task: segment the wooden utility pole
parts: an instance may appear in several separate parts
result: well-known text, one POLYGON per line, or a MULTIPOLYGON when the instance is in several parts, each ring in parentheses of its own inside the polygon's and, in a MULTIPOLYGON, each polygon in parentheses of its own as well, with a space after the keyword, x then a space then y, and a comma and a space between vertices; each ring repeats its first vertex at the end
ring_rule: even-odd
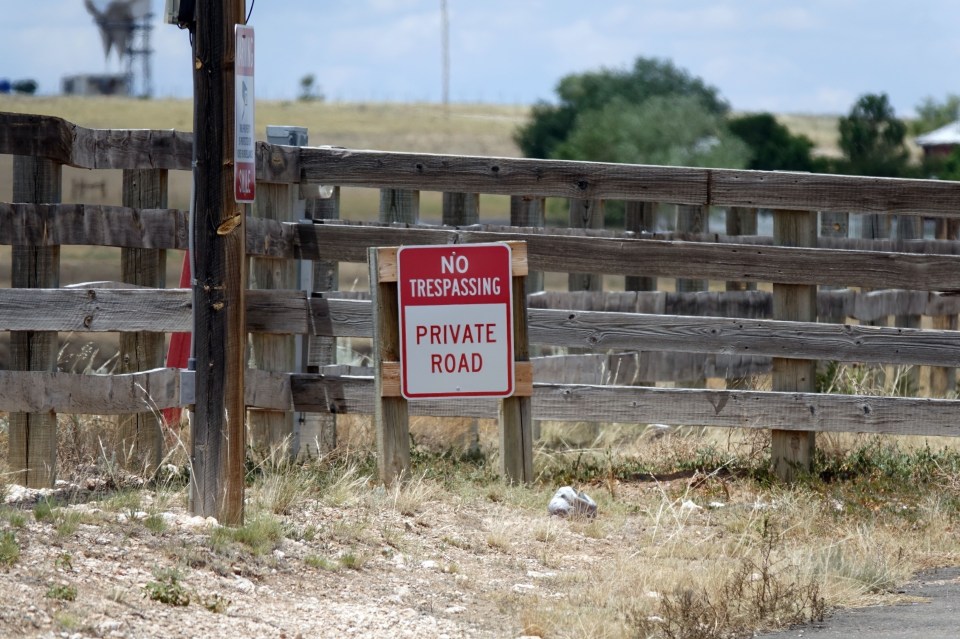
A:
POLYGON ((240 525, 243 519, 245 434, 244 377, 244 357, 246 337, 244 308, 245 270, 245 206, 235 203, 233 183, 234 142, 235 26, 245 21, 245 0, 210 0, 197 3, 193 53, 194 75, 194 215, 192 220, 194 273, 194 350, 196 365, 196 397, 191 454, 193 473, 190 504, 193 514, 216 517, 225 525, 240 525))

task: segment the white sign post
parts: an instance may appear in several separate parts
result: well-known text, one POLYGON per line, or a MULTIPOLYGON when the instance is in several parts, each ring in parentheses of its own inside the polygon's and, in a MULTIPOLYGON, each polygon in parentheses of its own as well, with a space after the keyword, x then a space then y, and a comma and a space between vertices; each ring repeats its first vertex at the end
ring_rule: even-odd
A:
POLYGON ((397 267, 400 331, 401 395, 407 399, 470 397, 508 398, 514 391, 514 370, 511 248, 507 243, 401 247, 397 253, 397 267))
POLYGON ((234 174, 235 200, 239 203, 252 203, 255 198, 255 149, 254 108, 255 104, 254 83, 254 31, 252 27, 237 24, 235 28, 235 93, 234 174))

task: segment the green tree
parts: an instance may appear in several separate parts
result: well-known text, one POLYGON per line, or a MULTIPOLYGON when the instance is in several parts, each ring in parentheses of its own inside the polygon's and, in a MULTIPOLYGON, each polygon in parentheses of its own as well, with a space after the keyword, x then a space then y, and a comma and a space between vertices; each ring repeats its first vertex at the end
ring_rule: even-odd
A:
MULTIPOLYGON (((542 101, 534 106, 529 123, 518 130, 514 138, 526 157, 555 158, 555 150, 566 141, 577 124, 578 118, 590 112, 601 110, 616 99, 622 104, 638 105, 655 96, 690 96, 702 103, 704 110, 722 116, 729 111, 729 105, 720 97, 716 88, 707 85, 702 80, 675 66, 671 61, 640 57, 629 70, 608 69, 564 76, 555 90, 559 99, 557 105, 542 101)), ((595 159, 587 156, 579 159, 595 159)))
POLYGON ((749 146, 752 157, 745 168, 756 170, 778 170, 815 172, 826 170, 825 162, 813 157, 814 144, 807 136, 791 134, 788 128, 777 121, 773 115, 768 113, 747 114, 728 121, 729 130, 749 146))
POLYGON ((750 159, 750 151, 746 143, 727 129, 723 117, 711 111, 697 97, 690 95, 663 95, 650 98, 637 105, 622 97, 615 97, 602 108, 584 112, 579 116, 566 140, 557 146, 553 156, 560 159, 585 159, 600 161, 686 166, 743 168, 750 159))
POLYGON ((325 97, 316 83, 316 79, 315 75, 311 73, 303 76, 300 80, 300 92, 298 96, 298 100, 303 101, 324 101, 325 97))
POLYGON ((902 177, 913 173, 908 165, 909 153, 905 143, 906 124, 897 118, 886 94, 865 94, 859 98, 848 115, 839 120, 840 147, 846 158, 837 165, 841 172, 856 175, 891 177, 902 177))
POLYGON ((916 136, 936 129, 960 119, 960 95, 948 94, 942 102, 928 96, 916 107, 917 117, 911 124, 910 129, 916 136))

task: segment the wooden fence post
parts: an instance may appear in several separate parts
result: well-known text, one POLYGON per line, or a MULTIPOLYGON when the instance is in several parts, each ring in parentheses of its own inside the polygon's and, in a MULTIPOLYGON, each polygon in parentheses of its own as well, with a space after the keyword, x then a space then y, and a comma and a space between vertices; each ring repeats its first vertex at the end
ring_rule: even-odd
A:
MULTIPOLYGON (((843 212, 829 212, 825 211, 820 213, 820 237, 831 237, 846 238, 849 234, 849 213, 843 212)), ((841 313, 834 312, 831 308, 827 313, 820 316, 820 321, 827 323, 845 323, 847 317, 841 313)), ((832 290, 838 288, 831 286, 823 286, 818 290, 832 290)))
MULTIPOLYGON (((300 454, 317 455, 331 451, 337 447, 337 419, 335 414, 325 413, 304 413, 300 431, 300 454)), ((307 372, 318 373, 322 367, 337 364, 337 338, 322 336, 308 336, 307 359, 307 372)), ((334 260, 314 260, 312 264, 312 296, 339 290, 339 263, 334 260)), ((340 218, 340 187, 331 187, 330 197, 324 198, 311 198, 306 201, 306 218, 314 220, 334 220, 340 218)))
POLYGON ((234 103, 235 25, 245 21, 245 0, 223 0, 197 3, 194 39, 194 204, 192 225, 194 244, 194 348, 196 363, 196 397, 191 447, 192 475, 190 509, 194 515, 217 517, 223 525, 242 525, 244 497, 245 427, 244 379, 246 342, 245 301, 246 262, 245 245, 245 206, 235 203, 233 177, 235 112, 234 103))
MULTIPOLYGON (((545 199, 541 197, 529 196, 511 196, 510 203, 510 225, 518 227, 530 227, 543 228, 545 224, 545 199)), ((544 273, 537 271, 530 271, 526 279, 526 294, 530 294, 544 291, 544 273)))
MULTIPOLYGON (((141 412, 135 414, 122 416, 119 423, 120 447, 126 467, 151 477, 161 463, 163 452, 162 417, 152 412, 141 412)), ((157 332, 120 333, 119 373, 130 373, 163 367, 165 358, 165 334, 157 332)), ((129 169, 123 171, 122 204, 134 208, 167 208, 168 172, 162 169, 148 170, 129 169)), ((123 248, 121 252, 121 278, 124 283, 154 288, 166 288, 166 250, 123 248)))
POLYGON ((479 193, 458 193, 444 192, 442 196, 442 224, 453 226, 465 226, 479 223, 479 193))
MULTIPOLYGON (((9 417, 9 459, 10 481, 34 488, 52 487, 56 477, 57 420, 54 411, 43 413, 11 413, 9 417)), ((13 201, 28 203, 57 203, 61 202, 62 174, 61 165, 51 160, 22 156, 13 156, 13 201)), ((13 288, 59 288, 60 247, 13 245, 11 249, 12 260, 11 283, 13 288)), ((57 371, 58 336, 56 332, 38 331, 20 332, 11 332, 11 369, 22 371, 57 371)))
MULTIPOLYGON (((571 199, 569 203, 569 220, 571 228, 584 229, 604 229, 604 202, 600 200, 571 199)), ((569 273, 568 278, 568 290, 573 291, 601 291, 603 287, 603 274, 589 273, 569 273)))
MULTIPOLYGON (((533 196, 510 196, 510 225, 517 227, 528 227, 543 228, 545 224, 545 198, 533 196)), ((540 271, 529 271, 525 279, 525 291, 526 295, 540 292, 544 290, 544 273, 540 271)), ((531 427, 531 440, 535 442, 541 439, 541 420, 533 420, 531 427)), ((541 355, 542 351, 528 348, 529 355, 541 355)))
MULTIPOLYGON (((499 408, 500 456, 500 470, 503 477, 513 483, 530 483, 533 479, 533 426, 531 397, 514 395, 500 400, 499 408)), ((513 276, 513 302, 514 362, 529 362, 529 342, 527 324, 527 308, 525 275, 513 276)))
POLYGON ((383 392, 384 378, 383 362, 400 362, 400 350, 398 295, 396 282, 383 281, 380 275, 381 261, 379 249, 371 246, 368 250, 368 260, 373 319, 373 359, 375 375, 374 400, 374 419, 380 480, 388 486, 410 474, 410 451, 409 422, 407 400, 401 396, 385 397, 383 392))
MULTIPOLYGON (((697 205, 678 205, 676 229, 679 234, 699 234, 707 232, 709 227, 709 207, 697 205)), ((708 290, 708 280, 702 279, 690 279, 678 278, 676 282, 676 289, 677 293, 704 291, 708 290)))
POLYGON ((379 221, 385 223, 399 223, 416 224, 419 219, 419 212, 420 196, 419 191, 400 189, 382 189, 380 193, 379 221))
MULTIPOLYGON (((603 200, 569 199, 569 220, 570 228, 583 229, 604 229, 604 212, 605 204, 603 200)), ((603 291, 603 275, 599 273, 568 273, 568 291, 603 291)), ((580 423, 578 429, 580 438, 586 439, 592 444, 600 436, 600 424, 596 422, 585 422, 580 423)), ((571 349, 571 352, 576 352, 580 349, 571 349)))
MULTIPOLYGON (((627 201, 625 205, 625 230, 635 232, 638 236, 643 232, 654 232, 656 225, 656 203, 652 202, 627 201)), ((657 291, 657 277, 625 276, 625 291, 657 291)))
MULTIPOLYGON (((444 192, 442 198, 442 224, 450 226, 466 226, 479 223, 479 193, 460 193, 444 192)), ((476 417, 470 420, 467 446, 470 455, 480 455, 480 440, 479 423, 476 417)))
MULTIPOLYGON (((272 456, 282 450, 287 455, 296 455, 294 448, 294 417, 291 411, 261 410, 248 410, 247 415, 250 444, 258 455, 272 456)), ((249 337, 250 343, 250 360, 254 369, 279 372, 291 372, 297 369, 295 336, 289 335, 251 333, 249 337)), ((298 289, 297 262, 293 260, 264 257, 250 257, 249 262, 249 289, 298 289)), ((256 200, 252 208, 252 217, 285 222, 295 222, 294 202, 297 192, 291 185, 258 182, 256 200)))
MULTIPOLYGON (((921 216, 901 215, 897 217, 897 236, 899 240, 914 240, 923 238, 923 220, 921 216)), ((916 396, 920 389, 920 366, 914 365, 905 373, 906 389, 908 394, 916 396)), ((921 328, 921 316, 916 314, 897 314, 894 318, 894 326, 904 328, 921 328)))
MULTIPOLYGON (((758 231, 758 212, 756 208, 740 207, 730 207, 726 210, 725 219, 725 228, 727 236, 756 235, 758 231)), ((750 376, 738 376, 726 378, 725 383, 726 389, 737 390, 747 390, 752 388, 752 381, 750 376)), ((757 290, 756 282, 732 281, 726 281, 725 288, 727 292, 757 290)))
MULTIPOLYGON (((742 207, 729 207, 726 212, 726 235, 731 236, 745 235, 749 236, 756 235, 758 231, 758 212, 756 208, 742 207)), ((756 282, 726 281, 726 291, 735 291, 756 290, 756 282)))
MULTIPOLYGON (((784 430, 772 430, 771 452, 773 473, 785 481, 791 481, 811 469, 815 448, 815 432, 784 430)), ((817 315, 817 287, 809 285, 788 285, 773 283, 773 319, 780 320, 815 322, 817 315)), ((817 212, 778 210, 774 212, 774 243, 780 246, 815 247, 817 242, 817 212)), ((773 362, 773 390, 787 392, 812 392, 815 388, 816 361, 774 357, 773 362)))
MULTIPOLYGON (((932 397, 946 397, 956 391, 956 368, 938 367, 931 367, 930 378, 930 393, 932 397)), ((952 240, 956 239, 960 230, 960 220, 937 218, 936 223, 936 229, 935 233, 936 239, 947 240, 952 240)), ((936 330, 958 330, 958 315, 939 315, 932 318, 932 328, 936 330)))

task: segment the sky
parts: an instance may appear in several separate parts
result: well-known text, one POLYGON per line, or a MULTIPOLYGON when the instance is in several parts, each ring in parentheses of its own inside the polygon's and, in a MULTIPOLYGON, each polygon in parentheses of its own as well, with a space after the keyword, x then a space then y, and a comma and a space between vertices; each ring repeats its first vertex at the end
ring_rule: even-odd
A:
MULTIPOLYGON (((448 0, 450 53, 450 100, 523 105, 555 98, 554 87, 563 75, 597 69, 629 67, 637 57, 667 58, 718 89, 735 110, 825 114, 847 113, 860 94, 886 92, 900 117, 909 117, 926 96, 942 99, 949 93, 960 93, 960 3, 956 0, 551 0, 448 0)), ((303 76, 312 73, 329 101, 439 102, 442 98, 441 0, 256 0, 249 23, 256 31, 256 90, 258 99, 295 99, 303 76)), ((105 61, 97 28, 79 0, 0 0, 5 10, 0 18, 0 79, 37 79, 42 94, 57 94, 64 74, 115 72, 121 68, 115 56, 105 61)), ((149 0, 158 16, 152 34, 154 96, 190 97, 192 87, 188 33, 160 22, 164 0, 149 0)))

